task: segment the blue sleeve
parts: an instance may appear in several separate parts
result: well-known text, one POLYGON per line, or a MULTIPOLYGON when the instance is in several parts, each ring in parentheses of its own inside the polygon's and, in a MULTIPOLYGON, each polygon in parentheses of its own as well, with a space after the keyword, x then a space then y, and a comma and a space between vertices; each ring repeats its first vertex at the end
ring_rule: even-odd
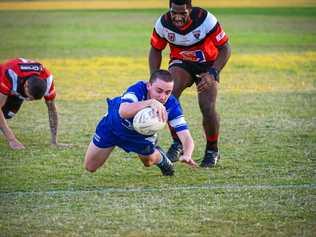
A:
POLYGON ((168 122, 171 127, 175 129, 176 133, 177 132, 188 129, 188 126, 185 120, 180 104, 175 97, 170 97, 167 103, 166 102, 166 107, 168 114, 168 122))
POLYGON ((144 100, 145 96, 147 93, 146 85, 145 83, 141 81, 142 82, 137 82, 137 83, 129 87, 123 94, 121 98, 122 103, 127 102, 131 103, 140 101, 144 100))

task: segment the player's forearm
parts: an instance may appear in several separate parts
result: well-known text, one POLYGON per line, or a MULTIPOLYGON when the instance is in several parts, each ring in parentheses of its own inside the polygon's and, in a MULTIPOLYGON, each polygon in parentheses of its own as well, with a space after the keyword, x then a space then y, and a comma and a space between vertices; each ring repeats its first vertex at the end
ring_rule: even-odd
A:
POLYGON ((219 71, 221 71, 224 66, 225 66, 229 59, 231 55, 231 48, 229 44, 227 42, 225 45, 219 48, 219 54, 212 67, 213 67, 219 71))
POLYGON ((155 70, 160 69, 162 58, 162 56, 161 51, 158 50, 152 47, 151 48, 149 54, 149 64, 150 74, 152 74, 155 70))
POLYGON ((49 123, 51 134, 51 143, 53 144, 57 144, 57 140, 58 122, 58 116, 57 109, 55 105, 54 101, 46 101, 46 104, 48 108, 48 113, 49 123))
POLYGON ((137 112, 142 109, 150 106, 152 102, 150 101, 152 100, 144 100, 146 101, 142 101, 131 103, 123 103, 120 105, 119 112, 121 118, 125 119, 134 117, 137 112))
POLYGON ((189 130, 184 130, 177 133, 177 134, 182 144, 183 148, 183 155, 188 157, 192 157, 192 155, 194 148, 194 143, 190 133, 189 130))
POLYGON ((14 134, 8 125, 6 120, 5 119, 5 118, 1 109, 0 110, 0 129, 2 133, 3 133, 6 138, 8 142, 16 140, 16 138, 14 134))
POLYGON ((192 157, 192 155, 194 148, 194 144, 192 139, 187 139, 189 138, 185 139, 186 140, 182 142, 184 143, 182 143, 184 148, 183 151, 183 155, 185 156, 192 157))

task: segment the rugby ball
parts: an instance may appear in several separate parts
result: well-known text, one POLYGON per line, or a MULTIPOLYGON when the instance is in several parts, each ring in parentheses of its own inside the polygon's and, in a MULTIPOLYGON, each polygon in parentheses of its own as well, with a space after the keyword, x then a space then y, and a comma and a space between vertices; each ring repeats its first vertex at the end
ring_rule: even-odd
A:
POLYGON ((143 135, 153 135, 160 130, 163 129, 166 124, 166 122, 159 121, 158 115, 155 112, 151 107, 147 107, 137 112, 133 119, 133 126, 135 130, 139 133, 143 135))

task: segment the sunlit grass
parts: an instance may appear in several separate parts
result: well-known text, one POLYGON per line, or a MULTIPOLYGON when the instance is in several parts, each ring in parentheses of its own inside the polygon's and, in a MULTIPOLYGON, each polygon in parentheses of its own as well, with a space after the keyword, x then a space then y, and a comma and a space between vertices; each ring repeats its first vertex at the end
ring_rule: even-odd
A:
MULTIPOLYGON (((291 53, 285 54, 253 54, 249 55, 243 54, 239 55, 233 54, 227 66, 222 73, 221 91, 226 93, 237 92, 241 93, 258 92, 270 92, 315 91, 316 69, 316 52, 309 52, 300 54, 291 53)), ((59 93, 60 99, 67 100, 81 100, 81 101, 114 96, 121 94, 128 85, 138 80, 148 80, 148 73, 147 58, 113 57, 96 57, 87 59, 46 59, 42 60, 54 73, 59 93)), ((195 94, 194 85, 190 90, 186 91, 187 94, 195 94)), ((163 68, 167 68, 167 57, 163 61, 163 68)))

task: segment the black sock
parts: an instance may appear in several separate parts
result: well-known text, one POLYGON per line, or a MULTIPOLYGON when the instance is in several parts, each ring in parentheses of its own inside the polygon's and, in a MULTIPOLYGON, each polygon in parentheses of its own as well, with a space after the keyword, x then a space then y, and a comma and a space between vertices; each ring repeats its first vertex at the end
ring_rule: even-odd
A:
POLYGON ((218 152, 218 148, 217 141, 213 141, 215 142, 207 142, 206 149, 207 150, 215 151, 218 152))

